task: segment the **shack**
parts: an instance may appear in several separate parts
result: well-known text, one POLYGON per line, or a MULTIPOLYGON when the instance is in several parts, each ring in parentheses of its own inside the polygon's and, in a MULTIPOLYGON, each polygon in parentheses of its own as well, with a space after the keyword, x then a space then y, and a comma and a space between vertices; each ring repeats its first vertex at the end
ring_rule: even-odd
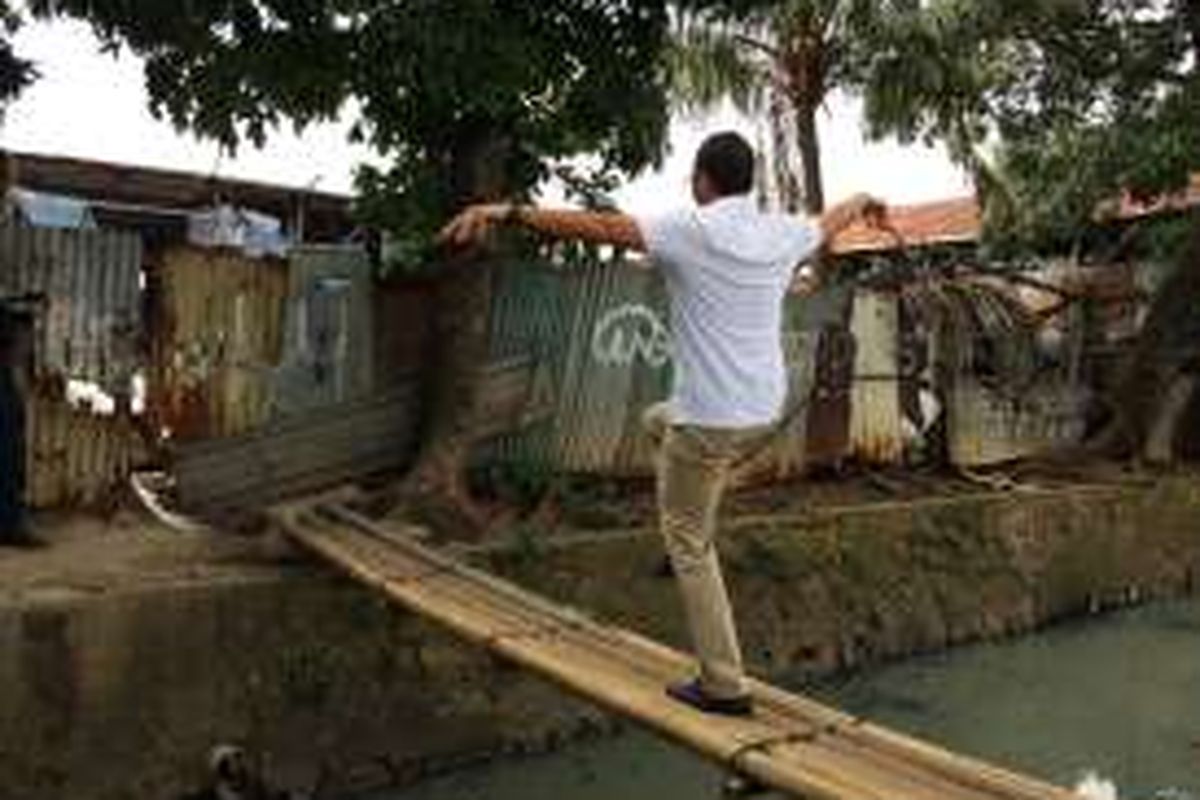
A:
POLYGON ((1147 204, 1127 197, 1099 211, 1091 246, 1070 254, 1048 253, 1029 264, 990 259, 980 249, 982 226, 979 206, 971 197, 893 209, 894 231, 853 230, 837 252, 841 267, 866 276, 861 284, 880 287, 899 299, 901 323, 895 345, 902 366, 900 383, 907 427, 927 453, 963 468, 1000 463, 1079 441, 1098 418, 1097 398, 1112 386, 1119 357, 1127 352, 1140 332, 1149 301, 1165 273, 1164 266, 1133 246, 1141 227, 1183 214, 1200 206, 1200 175, 1195 175, 1185 192, 1147 204))
POLYGON ((132 469, 150 463, 163 464, 171 447, 247 433, 282 416, 371 394, 373 375, 371 270, 362 232, 354 225, 351 198, 312 190, 118 164, 8 151, 0 154, 6 201, 0 228, 0 295, 36 294, 45 300, 34 320, 33 364, 27 390, 27 502, 38 509, 68 505, 103 508, 122 492, 132 469))

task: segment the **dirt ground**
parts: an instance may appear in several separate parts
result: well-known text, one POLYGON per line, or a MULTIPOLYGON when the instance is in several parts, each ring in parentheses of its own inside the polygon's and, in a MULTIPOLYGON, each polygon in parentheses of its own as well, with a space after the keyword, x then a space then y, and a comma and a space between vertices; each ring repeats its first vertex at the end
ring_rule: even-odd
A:
MULTIPOLYGON (((1023 463, 977 471, 957 471, 905 468, 870 468, 850 466, 840 470, 814 474, 779 483, 737 486, 727 493, 722 512, 726 520, 750 517, 803 515, 818 510, 826 511, 883 503, 909 502, 932 498, 1051 490, 1083 486, 1146 485, 1155 482, 1157 475, 1124 464, 1080 461, 1053 463, 1023 463)), ((494 534, 550 534, 645 528, 655 524, 656 506, 652 480, 616 481, 582 479, 568 482, 551 491, 544 500, 524 514, 512 514, 494 534)))
POLYGON ((292 556, 275 541, 264 537, 252 538, 202 533, 180 533, 160 524, 152 516, 134 511, 120 511, 109 520, 81 513, 34 514, 33 529, 49 546, 35 550, 0 548, 0 604, 13 604, 159 586, 227 580, 245 580, 285 562, 292 556))
POLYGON ((944 497, 1027 491, 1047 491, 1084 485, 1120 485, 1153 483, 1155 475, 1122 463, 1091 461, 1049 463, 1032 461, 978 470, 957 471, 899 467, 879 468, 850 467, 840 471, 813 474, 787 483, 757 487, 748 487, 732 492, 727 502, 727 512, 736 516, 753 516, 772 513, 795 514, 814 509, 944 497))
MULTIPOLYGON (((196 584, 267 577, 283 565, 305 563, 304 557, 273 536, 244 536, 218 532, 179 532, 146 512, 126 509, 107 519, 82 513, 37 514, 34 518, 34 531, 50 546, 37 550, 0 549, 0 605, 56 600, 114 591, 134 591, 166 585, 196 584)), ((734 489, 727 497, 724 512, 725 520, 765 516, 795 516, 815 511, 928 498, 1055 489, 1083 485, 1145 484, 1154 481, 1154 475, 1114 464, 1074 464, 1066 465, 1018 465, 979 474, 949 474, 900 469, 882 470, 850 469, 837 474, 815 475, 787 483, 734 489)), ((653 527, 655 519, 654 493, 651 481, 615 482, 582 479, 554 495, 527 514, 513 514, 487 538, 499 543, 526 536, 567 536, 577 533, 623 532, 653 527)))

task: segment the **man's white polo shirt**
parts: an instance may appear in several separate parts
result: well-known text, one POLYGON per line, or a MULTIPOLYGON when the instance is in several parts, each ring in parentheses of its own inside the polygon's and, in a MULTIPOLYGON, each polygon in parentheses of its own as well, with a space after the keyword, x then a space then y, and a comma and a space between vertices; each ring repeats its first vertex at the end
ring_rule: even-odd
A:
POLYGON ((674 385, 671 400, 673 423, 736 429, 768 425, 779 419, 786 398, 787 377, 782 344, 783 300, 797 267, 812 256, 822 240, 819 226, 800 218, 760 212, 749 194, 724 198, 702 207, 637 220, 651 260, 662 269, 669 289, 675 361, 674 385))

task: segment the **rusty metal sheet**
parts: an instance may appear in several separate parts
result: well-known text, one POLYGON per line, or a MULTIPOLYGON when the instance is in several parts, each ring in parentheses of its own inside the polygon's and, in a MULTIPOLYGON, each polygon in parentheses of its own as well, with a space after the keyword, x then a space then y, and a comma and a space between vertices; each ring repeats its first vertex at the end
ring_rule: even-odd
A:
POLYGON ((855 344, 854 371, 850 408, 850 455, 863 462, 874 464, 892 464, 901 461, 904 447, 903 417, 900 402, 899 328, 899 306, 895 295, 861 291, 855 295, 851 326, 855 344))
POLYGON ((1081 441, 1085 426, 1086 396, 1081 388, 1064 382, 1054 382, 1037 387, 1024 394, 1018 402, 998 396, 976 382, 963 379, 951 390, 948 412, 949 451, 952 463, 967 467, 997 464, 1032 455, 1060 444, 1081 441))
POLYGON ((250 434, 223 440, 173 446, 172 459, 179 500, 185 511, 202 514, 259 508, 274 502, 404 467, 411 459, 416 446, 419 417, 419 386, 414 378, 377 397, 355 401, 276 420, 250 434))
POLYGON ((236 436, 258 428, 276 417, 301 413, 368 395, 374 387, 372 271, 365 253, 357 247, 310 246, 297 249, 287 260, 249 257, 228 249, 204 249, 184 246, 166 251, 156 276, 159 317, 156 325, 150 403, 156 424, 176 440, 187 442, 236 436))
POLYGON ((274 370, 282 360, 284 310, 288 289, 288 263, 271 259, 251 259, 233 251, 179 247, 165 253, 158 274, 159 321, 155 332, 149 404, 157 426, 168 431, 173 440, 186 441, 237 435, 265 423, 272 415, 274 370))
POLYGON ((145 462, 147 454, 143 440, 133 419, 126 415, 99 415, 85 409, 73 407, 63 398, 36 393, 30 400, 27 421, 27 475, 26 502, 33 508, 93 508, 113 502, 133 469, 145 462))
POLYGON ((819 332, 815 360, 813 383, 810 397, 805 434, 805 464, 809 467, 837 465, 847 456, 849 449, 850 397, 853 380, 855 341, 849 331, 837 326, 828 326, 819 332))
POLYGON ((38 319, 36 353, 38 372, 96 383, 113 392, 127 393, 136 364, 137 339, 141 326, 140 279, 142 264, 142 241, 137 234, 108 230, 73 230, 34 228, 11 221, 0 223, 0 293, 11 294, 38 292, 46 294, 48 306, 38 319))

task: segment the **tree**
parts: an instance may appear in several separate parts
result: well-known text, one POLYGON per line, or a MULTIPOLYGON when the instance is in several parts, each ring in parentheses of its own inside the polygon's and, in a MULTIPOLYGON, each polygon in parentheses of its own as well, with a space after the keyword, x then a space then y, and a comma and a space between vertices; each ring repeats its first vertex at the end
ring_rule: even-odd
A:
POLYGON ((300 128, 315 121, 354 115, 354 134, 388 159, 384 169, 362 168, 359 180, 364 215, 394 232, 413 261, 438 261, 435 350, 429 354, 430 392, 423 451, 409 480, 410 496, 441 500, 436 505, 470 522, 480 521, 464 484, 464 465, 473 437, 481 366, 486 356, 491 272, 481 253, 450 256, 429 251, 430 233, 458 207, 469 202, 531 194, 557 162, 582 154, 595 154, 602 170, 631 174, 661 158, 668 121, 663 55, 669 30, 665 3, 646 0, 290 0, 30 0, 35 14, 75 16, 90 21, 107 47, 126 46, 146 59, 146 85, 152 110, 180 127, 233 149, 247 141, 259 145, 284 121, 300 128))
POLYGON ((889 13, 911 4, 871 0, 782 0, 752 8, 734 4, 680 15, 671 59, 674 90, 682 106, 708 108, 727 98, 745 113, 768 120, 770 161, 768 174, 781 207, 789 211, 804 209, 813 216, 824 211, 825 202, 816 114, 833 88, 855 86, 864 54, 889 13), (802 179, 796 180, 794 168, 798 160, 802 179))
MULTIPOLYGON (((1149 201, 1180 190, 1200 167, 1200 1, 1080 0, 990 2, 986 0, 934 0, 890 26, 866 71, 866 107, 874 132, 943 139, 954 156, 975 172, 993 246, 1039 251, 1075 246, 1114 200, 1124 197, 1149 201)), ((1200 215, 1191 213, 1191 237, 1180 237, 1175 256, 1178 266, 1154 300, 1140 339, 1124 368, 1120 392, 1111 404, 1115 416, 1102 440, 1120 443, 1124 451, 1139 451, 1164 414, 1178 414, 1179 393, 1168 392, 1200 356, 1200 330, 1194 320, 1200 296, 1200 215), (1171 403, 1158 402, 1173 393, 1171 403)))
POLYGON ((36 79, 36 71, 32 63, 17 56, 9 39, 19 28, 22 20, 20 16, 6 0, 0 0, 0 111, 36 79))

